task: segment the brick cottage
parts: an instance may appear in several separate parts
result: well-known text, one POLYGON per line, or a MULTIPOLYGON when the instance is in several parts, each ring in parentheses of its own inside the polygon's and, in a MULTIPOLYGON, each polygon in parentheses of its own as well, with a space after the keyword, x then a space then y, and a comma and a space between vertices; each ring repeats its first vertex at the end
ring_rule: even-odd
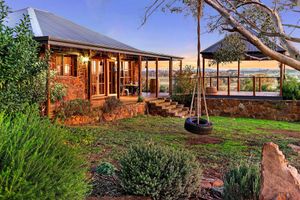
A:
MULTIPOLYGON (((55 70, 56 76, 54 79, 55 82, 63 83, 67 88, 67 94, 64 100, 81 99, 89 99, 94 106, 102 104, 107 97, 114 96, 118 98, 129 93, 132 95, 141 95, 142 89, 142 69, 144 65, 148 71, 148 61, 154 61, 156 68, 156 88, 155 95, 157 98, 159 93, 158 84, 158 73, 159 61, 169 61, 170 83, 172 83, 172 71, 173 61, 179 61, 182 68, 182 58, 180 57, 149 52, 140 50, 88 29, 49 12, 31 8, 26 8, 10 13, 8 17, 8 26, 14 26, 21 21, 24 15, 28 15, 30 19, 30 24, 35 40, 42 44, 44 50, 50 50, 51 54, 50 69, 55 70)), ((50 100, 48 100, 48 115, 51 111, 50 100)), ((148 73, 146 79, 148 86, 148 73)), ((171 84, 169 89, 172 90, 171 84)))

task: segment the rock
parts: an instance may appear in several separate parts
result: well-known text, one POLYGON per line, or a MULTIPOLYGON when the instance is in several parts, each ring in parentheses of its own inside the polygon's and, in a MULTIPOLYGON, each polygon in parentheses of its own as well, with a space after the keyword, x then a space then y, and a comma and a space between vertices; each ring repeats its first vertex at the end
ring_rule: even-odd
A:
POLYGON ((281 193, 277 195, 273 200, 289 200, 290 199, 288 194, 281 193))
POLYGON ((224 183, 222 180, 218 179, 216 179, 212 184, 213 187, 221 187, 225 184, 224 183))
POLYGON ((300 176, 295 168, 289 165, 283 154, 279 149, 278 145, 271 143, 266 143, 263 147, 262 159, 261 172, 262 176, 262 180, 260 196, 260 200, 269 200, 278 199, 276 200, 288 199, 295 200, 300 199, 300 176))
POLYGON ((289 147, 295 152, 299 154, 300 154, 300 146, 295 145, 291 144, 289 144, 288 147, 289 147))
POLYGON ((201 188, 204 188, 209 189, 213 187, 222 187, 224 184, 222 180, 215 178, 217 179, 213 178, 204 178, 206 177, 202 178, 201 184, 201 188))
POLYGON ((238 106, 241 111, 245 110, 246 108, 244 104, 240 103, 239 106, 238 106))

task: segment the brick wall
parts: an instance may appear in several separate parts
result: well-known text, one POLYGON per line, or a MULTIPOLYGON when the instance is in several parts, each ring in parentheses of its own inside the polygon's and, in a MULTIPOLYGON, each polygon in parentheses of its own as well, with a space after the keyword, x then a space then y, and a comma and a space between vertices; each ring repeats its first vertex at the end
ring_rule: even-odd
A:
MULTIPOLYGON (((64 100, 71 100, 79 98, 82 99, 86 99, 87 97, 87 65, 86 63, 82 63, 78 55, 77 62, 77 76, 56 76, 52 81, 52 82, 64 84, 67 88, 67 94, 64 100)), ((51 69, 55 69, 55 55, 57 54, 53 53, 51 57, 51 69)))

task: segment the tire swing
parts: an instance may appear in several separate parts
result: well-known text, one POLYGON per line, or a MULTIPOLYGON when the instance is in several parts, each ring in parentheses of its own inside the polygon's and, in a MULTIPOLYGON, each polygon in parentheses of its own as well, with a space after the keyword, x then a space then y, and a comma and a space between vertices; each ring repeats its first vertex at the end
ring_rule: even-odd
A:
POLYGON ((198 23, 198 27, 197 31, 198 35, 198 41, 197 72, 197 81, 194 88, 193 93, 190 109, 190 113, 188 118, 185 121, 184 128, 189 132, 200 135, 207 135, 212 133, 213 128, 213 124, 210 122, 209 117, 204 88, 204 83, 201 83, 202 77, 201 73, 200 60, 200 26, 201 4, 202 0, 198 1, 198 17, 197 15, 198 23), (192 115, 193 107, 196 91, 197 88, 196 107, 196 116, 190 116, 192 115), (201 106, 202 102, 202 95, 206 114, 206 119, 202 118, 202 110, 201 106))
MULTIPOLYGON (((206 135, 211 134, 213 129, 213 125, 211 121, 210 123, 208 112, 205 95, 203 87, 202 89, 204 106, 205 106, 206 115, 206 119, 202 118, 202 116, 201 109, 202 111, 201 104, 201 93, 199 89, 197 89, 197 107, 196 105, 197 115, 195 116, 191 116, 193 109, 194 100, 195 94, 196 86, 195 86, 193 94, 192 99, 190 110, 190 117, 188 117, 185 121, 184 128, 189 132, 200 135, 206 135)), ((198 81, 199 83, 199 78, 198 81)))

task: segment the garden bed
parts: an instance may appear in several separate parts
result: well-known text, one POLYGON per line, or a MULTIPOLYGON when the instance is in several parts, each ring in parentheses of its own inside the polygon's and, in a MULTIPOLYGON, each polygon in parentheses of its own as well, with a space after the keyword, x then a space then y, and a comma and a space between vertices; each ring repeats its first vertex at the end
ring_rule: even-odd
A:
POLYGON ((183 127, 184 119, 170 118, 166 118, 155 116, 138 116, 138 117, 107 123, 100 126, 70 127, 71 133, 68 137, 69 142, 77 147, 86 157, 90 165, 91 169, 101 162, 106 161, 110 162, 118 167, 118 160, 128 149, 129 145, 144 143, 151 141, 163 146, 168 146, 177 149, 186 149, 196 156, 203 170, 203 176, 211 178, 222 178, 225 172, 231 167, 245 161, 251 161, 258 164, 261 158, 261 151, 262 145, 266 142, 272 141, 278 144, 292 165, 300 170, 300 159, 297 153, 292 150, 288 145, 291 144, 300 145, 300 123, 281 122, 268 120, 263 120, 239 118, 211 117, 215 125, 213 134, 209 136, 199 136, 191 134, 185 131, 183 127))

